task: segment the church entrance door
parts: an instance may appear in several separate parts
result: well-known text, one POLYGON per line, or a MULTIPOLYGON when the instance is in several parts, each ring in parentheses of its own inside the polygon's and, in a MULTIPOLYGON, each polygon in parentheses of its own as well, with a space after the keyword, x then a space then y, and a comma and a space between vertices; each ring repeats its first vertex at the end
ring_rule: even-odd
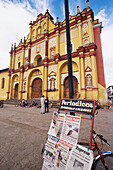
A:
POLYGON ((15 85, 15 89, 14 98, 16 98, 17 100, 18 96, 18 84, 15 85))
POLYGON ((32 98, 41 98, 42 96, 42 80, 39 78, 37 78, 33 81, 32 86, 32 98))
MULTIPOLYGON (((64 81, 64 98, 69 98, 69 89, 68 76, 64 81)), ((77 98, 78 88, 78 82, 76 78, 74 76, 73 79, 73 85, 74 93, 73 98, 77 98)))

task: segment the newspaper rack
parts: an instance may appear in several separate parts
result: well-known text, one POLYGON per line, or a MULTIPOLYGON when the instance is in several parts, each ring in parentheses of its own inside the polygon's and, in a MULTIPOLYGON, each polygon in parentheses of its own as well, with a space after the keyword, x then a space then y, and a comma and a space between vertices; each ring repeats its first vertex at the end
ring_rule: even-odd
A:
MULTIPOLYGON (((91 120, 91 125, 90 138, 89 149, 91 149, 92 145, 92 136, 93 132, 94 120, 95 108, 96 104, 96 100, 79 99, 62 99, 61 98, 59 107, 58 111, 62 110, 63 111, 71 112, 85 115, 89 115, 90 117, 91 118, 87 118, 82 116, 81 118, 84 119, 91 120)), ((88 143, 79 142, 83 145, 88 144, 88 143)))

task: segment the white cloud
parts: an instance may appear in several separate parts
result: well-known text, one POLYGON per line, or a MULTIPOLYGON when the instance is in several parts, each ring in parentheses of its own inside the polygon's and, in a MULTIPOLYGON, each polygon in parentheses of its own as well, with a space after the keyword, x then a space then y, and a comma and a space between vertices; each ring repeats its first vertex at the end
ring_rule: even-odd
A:
POLYGON ((113 21, 112 17, 113 15, 107 16, 107 15, 104 9, 100 11, 95 17, 96 18, 98 18, 101 23, 102 21, 102 24, 104 28, 103 27, 101 35, 102 45, 103 57, 104 63, 105 77, 106 85, 107 87, 111 85, 113 85, 113 42, 112 44, 113 36, 113 21))

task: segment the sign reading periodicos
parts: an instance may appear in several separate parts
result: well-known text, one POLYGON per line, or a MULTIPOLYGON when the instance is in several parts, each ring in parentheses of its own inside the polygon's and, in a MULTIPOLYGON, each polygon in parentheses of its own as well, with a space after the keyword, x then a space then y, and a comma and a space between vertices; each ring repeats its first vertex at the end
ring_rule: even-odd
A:
POLYGON ((82 100, 78 99, 80 100, 74 99, 61 99, 60 104, 60 110, 70 111, 71 112, 75 112, 89 114, 94 114, 95 102, 97 101, 93 100, 89 100, 83 99, 84 100, 80 99, 82 100))

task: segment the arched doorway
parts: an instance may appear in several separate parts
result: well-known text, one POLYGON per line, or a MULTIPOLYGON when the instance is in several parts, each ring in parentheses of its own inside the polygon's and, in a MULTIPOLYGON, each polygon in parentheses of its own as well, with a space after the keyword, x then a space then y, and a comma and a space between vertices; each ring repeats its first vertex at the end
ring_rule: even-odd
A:
POLYGON ((15 86, 14 92, 15 90, 14 97, 14 98, 18 98, 18 82, 15 86))
POLYGON ((37 78, 33 81, 32 86, 32 98, 41 98, 42 94, 42 80, 39 78, 37 78))
MULTIPOLYGON (((64 81, 64 98, 69 98, 69 89, 68 76, 64 81)), ((74 93, 73 98, 77 98, 78 88, 78 82, 76 77, 73 77, 73 85, 74 93)))

